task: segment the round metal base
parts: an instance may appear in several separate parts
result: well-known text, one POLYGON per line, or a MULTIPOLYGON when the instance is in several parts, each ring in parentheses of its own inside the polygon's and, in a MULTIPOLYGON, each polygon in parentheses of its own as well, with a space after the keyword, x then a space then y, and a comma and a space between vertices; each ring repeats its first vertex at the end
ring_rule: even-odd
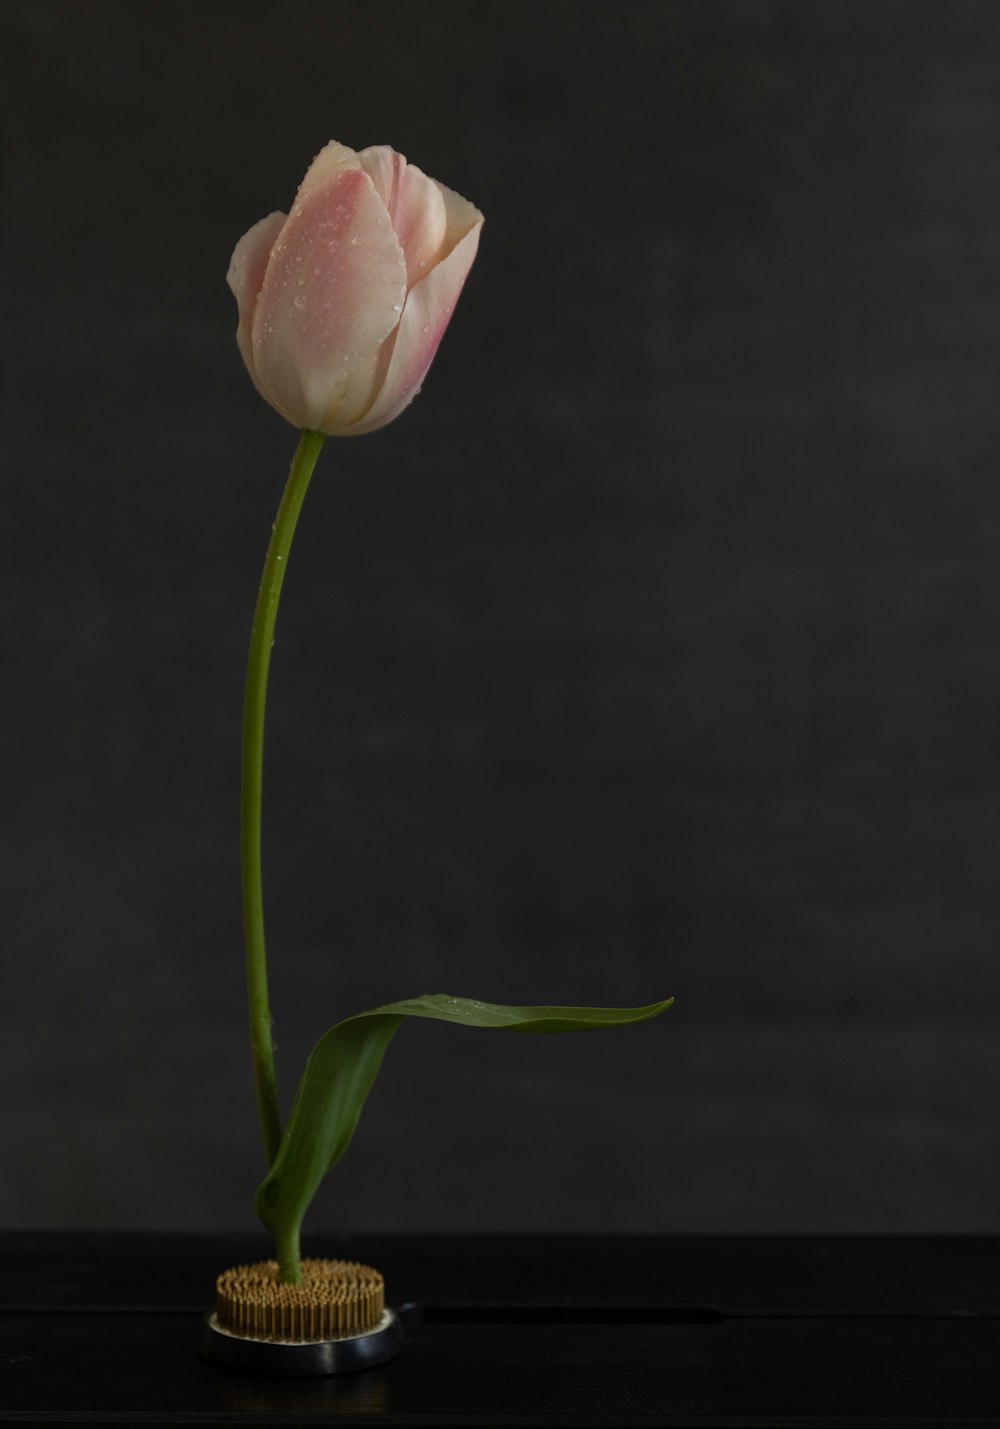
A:
POLYGON ((238 1336, 220 1326, 214 1312, 206 1318, 201 1344, 201 1356, 217 1367, 241 1373, 274 1376, 322 1376, 358 1371, 384 1363, 395 1356, 403 1345, 401 1328, 393 1310, 386 1309, 379 1325, 373 1330, 332 1340, 299 1342, 260 1340, 238 1336))

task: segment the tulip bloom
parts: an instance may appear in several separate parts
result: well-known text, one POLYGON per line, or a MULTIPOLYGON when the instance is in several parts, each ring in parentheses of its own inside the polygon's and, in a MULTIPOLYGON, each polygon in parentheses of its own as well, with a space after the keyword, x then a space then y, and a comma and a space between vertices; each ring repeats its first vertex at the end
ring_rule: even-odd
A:
POLYGON ((373 431, 394 419, 416 395, 434 356, 476 254, 483 216, 471 203, 429 177, 388 146, 374 146, 358 152, 332 141, 317 156, 300 186, 290 214, 272 213, 249 230, 235 247, 227 278, 240 310, 236 342, 259 393, 296 427, 331 435, 353 435, 373 431))

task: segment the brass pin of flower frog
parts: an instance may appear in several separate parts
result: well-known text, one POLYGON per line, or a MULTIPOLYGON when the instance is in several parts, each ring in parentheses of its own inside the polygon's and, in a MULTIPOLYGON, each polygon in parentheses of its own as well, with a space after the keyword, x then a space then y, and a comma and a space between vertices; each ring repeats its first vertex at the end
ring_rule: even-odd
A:
POLYGON ((301 1259, 300 1230, 305 1212, 322 1179, 345 1152, 389 1041, 406 1017, 421 1017, 465 1026, 527 1032, 568 1032, 623 1025, 656 1017, 672 1000, 637 1008, 509 1006, 441 994, 416 996, 354 1015, 325 1031, 309 1056, 290 1115, 283 1123, 277 1095, 265 951, 261 870, 261 805, 266 688, 277 608, 293 535, 313 470, 326 437, 370 433, 398 417, 420 389, 476 255, 484 217, 473 205, 383 145, 356 152, 332 141, 316 157, 300 186, 290 214, 273 213, 249 229, 234 251, 227 279, 239 307, 237 344, 257 390, 301 432, 266 554, 250 640, 243 720, 241 859, 250 1030, 254 1077, 267 1172, 257 1194, 257 1214, 274 1238, 275 1259, 226 1271, 217 1282, 216 1309, 207 1322, 202 1353, 219 1365, 253 1373, 327 1374, 384 1362, 399 1349, 400 1334, 378 1271, 349 1261, 301 1259))

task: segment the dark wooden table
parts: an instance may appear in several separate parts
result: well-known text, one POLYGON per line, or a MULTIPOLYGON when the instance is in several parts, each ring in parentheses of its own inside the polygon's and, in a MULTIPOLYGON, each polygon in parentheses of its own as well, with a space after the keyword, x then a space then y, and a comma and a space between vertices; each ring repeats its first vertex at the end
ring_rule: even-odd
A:
POLYGON ((400 1358, 381 1368, 335 1379, 273 1380, 228 1375, 199 1361, 199 1325, 219 1269, 266 1254, 266 1242, 245 1235, 0 1233, 0 1422, 39 1425, 263 1425, 662 1426, 666 1429, 850 1429, 918 1426, 922 1429, 1000 1426, 1000 1237, 555 1237, 335 1235, 313 1237, 306 1252, 364 1259, 385 1271, 392 1304, 401 1310, 406 1342, 400 1358))

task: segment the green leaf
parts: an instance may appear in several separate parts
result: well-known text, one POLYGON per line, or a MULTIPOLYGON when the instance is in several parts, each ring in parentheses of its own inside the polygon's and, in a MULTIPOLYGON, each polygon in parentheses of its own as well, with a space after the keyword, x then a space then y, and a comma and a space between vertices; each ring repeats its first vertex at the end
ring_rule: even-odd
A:
POLYGON ((625 1025, 654 1018, 671 1005, 672 999, 637 1008, 608 1008, 501 1005, 437 994, 393 1003, 364 1012, 335 1025, 319 1039, 309 1058, 275 1161, 257 1194, 257 1214, 281 1247, 297 1237, 302 1218, 323 1176, 344 1154, 352 1138, 363 1105, 393 1034, 406 1017, 428 1018, 473 1027, 532 1033, 573 1032, 625 1025))

